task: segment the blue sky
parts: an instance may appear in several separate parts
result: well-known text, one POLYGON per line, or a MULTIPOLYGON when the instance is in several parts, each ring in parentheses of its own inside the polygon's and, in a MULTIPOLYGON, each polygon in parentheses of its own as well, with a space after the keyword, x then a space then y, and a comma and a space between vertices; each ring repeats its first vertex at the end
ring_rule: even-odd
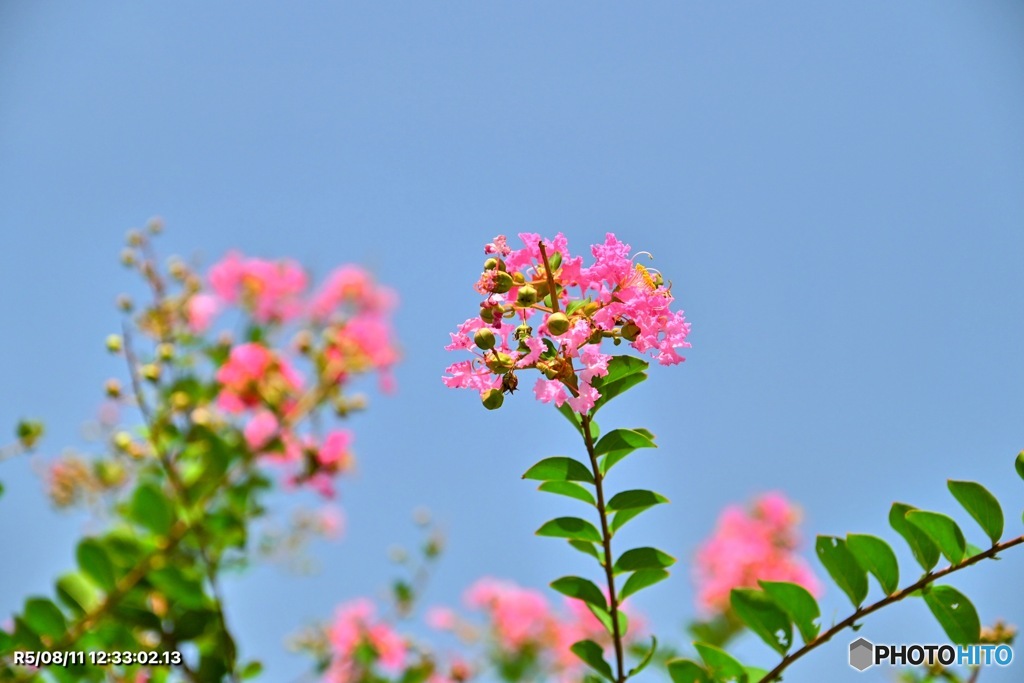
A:
MULTIPOLYGON (((561 418, 523 393, 497 413, 483 412, 472 394, 442 388, 447 333, 474 311, 482 245, 497 233, 564 231, 578 252, 610 231, 656 258, 693 325, 693 348, 683 366, 659 369, 602 421, 605 427, 643 425, 657 433, 661 447, 622 466, 621 486, 654 484, 674 501, 630 529, 629 541, 659 544, 687 561, 723 506, 768 489, 783 489, 804 507, 806 535, 862 531, 894 538, 884 520, 893 499, 955 513, 945 477, 980 480, 1007 503, 1008 533, 1020 533, 1021 482, 1012 476, 1012 458, 1024 445, 1024 296, 1020 293, 1024 245, 1024 6, 1014 2, 721 3, 301 3, 104 3, 8 2, 0 5, 0 425, 30 414, 48 420, 47 453, 79 441, 78 425, 95 412, 104 379, 120 370, 101 342, 118 324, 112 298, 136 286, 116 261, 124 231, 158 213, 168 221, 164 250, 214 260, 232 246, 257 256, 294 256, 321 274, 340 262, 363 262, 401 293, 398 329, 405 352, 397 392, 354 420, 361 472, 342 489, 350 530, 342 543, 314 548, 322 573, 301 579, 264 566, 230 583, 231 615, 248 653, 266 657, 269 680, 294 680, 305 663, 283 651, 281 637, 345 599, 378 592, 392 573, 386 547, 412 537, 411 509, 427 504, 451 537, 427 603, 454 603, 473 578, 490 573, 537 587, 580 566, 570 550, 531 534, 539 523, 566 508, 518 479, 533 460, 578 448, 561 418)), ((0 502, 0 615, 12 610, 68 567, 84 518, 50 511, 28 460, 0 465, 7 492, 0 502)), ((1013 553, 951 582, 972 597, 984 620, 1024 621, 1024 553, 1013 553)), ((938 640, 943 636, 922 604, 907 602, 867 621, 861 634, 873 640, 938 640)), ((685 562, 673 579, 637 600, 664 636, 677 633, 694 600, 685 562)), ((865 681, 846 666, 843 639, 810 655, 786 680, 865 681)), ((767 647, 748 639, 740 649, 752 662, 773 662, 767 647)), ((835 588, 824 599, 825 620, 849 610, 835 588)), ((1021 663, 983 676, 993 683, 1018 680, 1021 663)))

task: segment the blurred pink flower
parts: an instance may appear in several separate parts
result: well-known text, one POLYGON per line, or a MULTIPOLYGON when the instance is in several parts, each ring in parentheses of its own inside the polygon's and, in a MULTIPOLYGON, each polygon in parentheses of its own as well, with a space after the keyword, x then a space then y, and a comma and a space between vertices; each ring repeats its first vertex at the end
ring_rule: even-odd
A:
POLYGON ((218 397, 218 406, 229 412, 238 412, 264 405, 276 408, 283 407, 302 384, 302 378, 284 359, 268 348, 259 344, 250 342, 234 346, 230 351, 228 359, 217 371, 216 378, 223 388, 218 397))
POLYGON ((219 310, 220 305, 216 297, 208 294, 197 294, 189 298, 187 312, 187 319, 189 327, 193 333, 201 333, 206 331, 219 310))
POLYGON ((253 258, 247 258, 233 251, 210 269, 208 277, 211 287, 222 300, 228 303, 241 305, 259 322, 263 323, 288 321, 302 311, 301 297, 308 284, 307 275, 300 265, 290 259, 276 262, 253 258))
POLYGON ((374 605, 368 599, 358 599, 340 607, 328 632, 329 641, 332 648, 332 660, 324 679, 330 683, 353 683, 359 679, 360 666, 356 659, 356 650, 363 645, 370 647, 375 654, 381 668, 390 673, 398 673, 404 665, 407 657, 407 646, 405 640, 394 631, 384 622, 376 619, 374 605))
POLYGON ((757 580, 785 581, 801 585, 815 595, 820 594, 821 585, 806 562, 796 552, 798 542, 797 525, 800 519, 799 510, 780 493, 773 492, 762 495, 755 500, 748 512, 737 506, 730 506, 723 511, 712 536, 698 550, 694 573, 697 586, 697 600, 700 610, 710 614, 723 612, 729 609, 730 590, 739 587, 757 587, 757 580))

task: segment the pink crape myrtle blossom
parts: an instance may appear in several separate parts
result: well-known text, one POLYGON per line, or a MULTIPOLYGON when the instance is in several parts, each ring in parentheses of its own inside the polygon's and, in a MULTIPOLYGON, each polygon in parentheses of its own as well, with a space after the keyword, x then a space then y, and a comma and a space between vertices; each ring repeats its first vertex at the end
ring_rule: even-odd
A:
POLYGON ((281 409, 301 388, 303 379, 284 358, 272 350, 258 343, 250 342, 234 346, 229 353, 228 360, 217 370, 216 377, 222 388, 218 396, 218 405, 228 413, 239 413, 262 406, 281 409))
POLYGON ((471 352, 474 358, 449 365, 443 378, 445 386, 478 390, 486 408, 499 408, 506 393, 514 393, 519 383, 517 372, 535 368, 542 375, 534 384, 534 394, 540 401, 567 404, 580 415, 589 412, 601 396, 594 379, 606 376, 611 356, 604 352, 604 341, 627 342, 639 353, 649 355, 665 366, 684 361, 678 350, 690 347, 687 338, 690 328, 682 312, 672 310, 674 297, 658 272, 650 270, 630 257, 631 248, 608 232, 604 242, 590 248, 594 261, 586 266, 582 257, 571 255, 564 234, 547 241, 532 233, 521 233, 522 249, 512 249, 502 234, 485 246, 484 270, 473 287, 483 296, 478 315, 460 324, 446 350, 471 352))
POLYGON ((200 334, 207 330, 220 309, 220 304, 216 297, 209 294, 200 293, 189 298, 186 313, 188 326, 193 333, 200 334))
POLYGON ((795 553, 799 543, 797 528, 800 518, 799 510, 780 493, 773 492, 764 494, 755 500, 749 511, 737 506, 729 506, 720 515, 713 535, 698 550, 694 571, 699 609, 708 614, 722 613, 729 609, 730 590, 740 587, 757 587, 757 580, 784 581, 799 584, 815 595, 820 595, 821 585, 806 562, 795 553))
POLYGON ((362 647, 368 647, 374 654, 376 662, 382 670, 391 674, 398 674, 405 665, 408 655, 408 646, 405 640, 386 623, 378 619, 373 603, 366 599, 358 599, 340 607, 328 631, 328 637, 332 652, 332 659, 324 679, 328 683, 354 683, 363 679, 364 666, 356 653, 362 647))
MULTIPOLYGON (((559 682, 575 683, 582 678, 584 667, 576 655, 571 652, 570 645, 587 638, 601 644, 610 644, 610 637, 604 627, 582 601, 565 598, 565 610, 557 610, 540 591, 520 586, 512 581, 486 577, 475 581, 464 593, 464 603, 472 610, 482 612, 485 618, 485 631, 494 657, 501 661, 513 661, 523 657, 533 661, 543 670, 551 672, 559 682)), ((431 628, 465 634, 468 624, 449 608, 434 607, 427 611, 426 622, 431 628)), ((631 626, 627 642, 632 642, 644 632, 643 619, 629 612, 631 626)))
POLYGON ((308 285, 308 277, 300 265, 291 260, 273 261, 245 257, 237 252, 230 252, 225 258, 211 268, 208 277, 210 285, 218 297, 225 302, 242 306, 259 322, 263 323, 287 321, 297 316, 303 309, 301 299, 308 285))

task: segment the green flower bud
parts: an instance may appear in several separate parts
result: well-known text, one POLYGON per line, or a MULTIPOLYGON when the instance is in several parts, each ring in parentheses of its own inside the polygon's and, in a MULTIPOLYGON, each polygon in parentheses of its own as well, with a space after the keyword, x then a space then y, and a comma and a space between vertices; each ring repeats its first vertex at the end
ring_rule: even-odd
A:
POLYGON ((175 350, 173 344, 165 343, 158 344, 157 351, 158 358, 162 361, 170 361, 174 356, 175 350))
POLYGON ((498 259, 492 257, 485 260, 483 267, 485 271, 495 269, 498 267, 498 259))
POLYGON ((564 313, 558 312, 550 315, 547 320, 547 326, 549 331, 552 335, 559 336, 566 333, 569 328, 569 319, 564 313))
POLYGON ((482 394, 482 402, 485 408, 489 410, 494 410, 501 407, 504 399, 501 391, 497 389, 491 389, 482 394))
POLYGON ((640 329, 633 321, 627 321, 621 328, 621 336, 628 341, 632 342, 636 340, 640 333, 640 329))
POLYGON ((549 256, 548 261, 551 269, 554 270, 560 266, 562 262, 562 256, 560 252, 556 251, 549 256))
POLYGON ((121 335, 111 334, 106 339, 106 349, 112 353, 118 353, 122 351, 123 345, 123 341, 121 335))
POLYGON ((525 307, 532 306, 537 300, 537 290, 532 286, 528 285, 524 285, 519 288, 517 298, 517 304, 525 307))
POLYGON ((492 352, 484 362, 492 372, 499 373, 505 373, 512 369, 514 361, 510 355, 500 352, 492 352))
POLYGON ((521 341, 531 337, 534 329, 525 323, 521 323, 516 329, 514 333, 515 338, 521 341))
POLYGON ((512 276, 503 271, 499 271, 495 277, 491 292, 500 293, 505 293, 510 290, 514 283, 512 276))
POLYGON ((119 431, 114 435, 113 440, 115 447, 122 451, 126 451, 132 445, 133 441, 131 435, 125 431, 119 431))
POLYGON ((493 348, 496 342, 495 334, 488 328, 479 328, 474 335, 474 342, 477 347, 483 350, 488 350, 493 348))
POLYGON ((41 422, 29 420, 21 420, 16 426, 16 435, 19 442, 24 449, 32 449, 37 442, 42 436, 44 432, 44 427, 41 422))
POLYGON ((121 383, 116 379, 107 379, 105 386, 105 392, 108 397, 115 399, 121 397, 121 383))
POLYGON ((483 321, 489 324, 493 324, 494 320, 494 311, 493 307, 485 306, 481 306, 480 311, 480 316, 483 321))
POLYGON ((151 382, 155 382, 160 379, 161 371, 160 366, 150 363, 144 365, 140 368, 140 372, 143 377, 151 382))
POLYGON ((523 285, 526 281, 525 277, 522 272, 518 271, 511 274, 516 285, 523 285))

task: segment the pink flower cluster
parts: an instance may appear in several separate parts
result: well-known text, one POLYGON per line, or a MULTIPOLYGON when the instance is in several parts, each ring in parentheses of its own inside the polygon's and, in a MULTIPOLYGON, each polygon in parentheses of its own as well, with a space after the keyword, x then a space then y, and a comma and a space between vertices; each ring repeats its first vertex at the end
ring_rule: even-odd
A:
MULTIPOLYGON (((565 598, 566 613, 558 613, 540 591, 522 587, 510 581, 482 577, 465 592, 464 601, 469 608, 484 612, 487 624, 486 628, 498 659, 508 661, 525 656, 534 657, 540 665, 552 671, 563 681, 578 681, 583 670, 580 661, 569 649, 572 644, 581 640, 588 639, 607 644, 610 639, 604 627, 582 601, 565 598)), ((439 630, 459 631, 459 619, 452 610, 445 608, 434 608, 427 613, 427 624, 439 630)), ((643 627, 641 621, 629 614, 632 620, 627 642, 634 640, 643 627)))
POLYGON ((500 407, 503 393, 512 393, 518 384, 515 372, 532 367, 543 373, 534 386, 535 397, 544 402, 567 403, 578 413, 587 413, 600 395, 592 379, 607 375, 610 356, 602 352, 602 342, 608 338, 617 344, 624 340, 641 353, 650 353, 663 365, 674 365, 684 360, 677 350, 691 346, 686 340, 690 327, 682 312, 670 310, 674 298, 659 274, 631 260, 629 247, 609 232, 604 243, 592 246, 593 264, 585 266, 582 257, 570 256, 566 239, 561 233, 550 242, 533 233, 520 233, 524 248, 514 251, 501 234, 483 249, 489 255, 475 289, 485 297, 480 306, 480 315, 461 323, 446 350, 470 350, 476 357, 450 365, 443 380, 447 387, 476 389, 488 408, 500 407))
POLYGON ((399 358, 389 318, 397 299, 391 290, 377 285, 366 271, 354 265, 343 266, 330 273, 318 291, 308 292, 309 278, 299 265, 291 260, 273 261, 247 257, 233 251, 208 271, 209 291, 192 292, 185 311, 192 332, 198 334, 207 331, 218 313, 228 306, 237 306, 263 331, 258 340, 234 345, 215 373, 219 389, 215 403, 225 413, 243 418, 243 434, 250 449, 272 462, 298 465, 297 471, 288 478, 291 484, 307 484, 327 497, 333 495, 333 476, 352 467, 351 432, 335 429, 317 439, 298 433, 298 423, 312 410, 328 400, 347 410, 343 392, 346 381, 358 374, 377 371, 385 388, 392 387, 391 370, 399 358), (277 349, 270 343, 274 332, 286 324, 298 327, 296 349, 277 349), (314 373, 309 381, 295 367, 303 359, 314 373))
POLYGON ((697 600, 699 608, 709 614, 725 612, 729 609, 730 590, 740 587, 757 587, 757 580, 782 581, 799 584, 815 595, 820 594, 821 585, 806 562, 795 553, 799 543, 797 528, 800 518, 799 510, 781 494, 773 492, 760 495, 748 511, 736 505, 727 507, 720 516, 713 534, 698 550, 694 574, 697 586, 697 600))
POLYGON ((339 607, 334 622, 330 627, 328 634, 333 656, 324 680, 328 683, 352 683, 363 680, 363 672, 371 667, 362 664, 363 658, 357 656, 357 651, 364 647, 370 649, 381 669, 392 674, 400 673, 407 662, 408 650, 407 642, 386 623, 376 618, 374 605, 368 599, 359 599, 339 607))

